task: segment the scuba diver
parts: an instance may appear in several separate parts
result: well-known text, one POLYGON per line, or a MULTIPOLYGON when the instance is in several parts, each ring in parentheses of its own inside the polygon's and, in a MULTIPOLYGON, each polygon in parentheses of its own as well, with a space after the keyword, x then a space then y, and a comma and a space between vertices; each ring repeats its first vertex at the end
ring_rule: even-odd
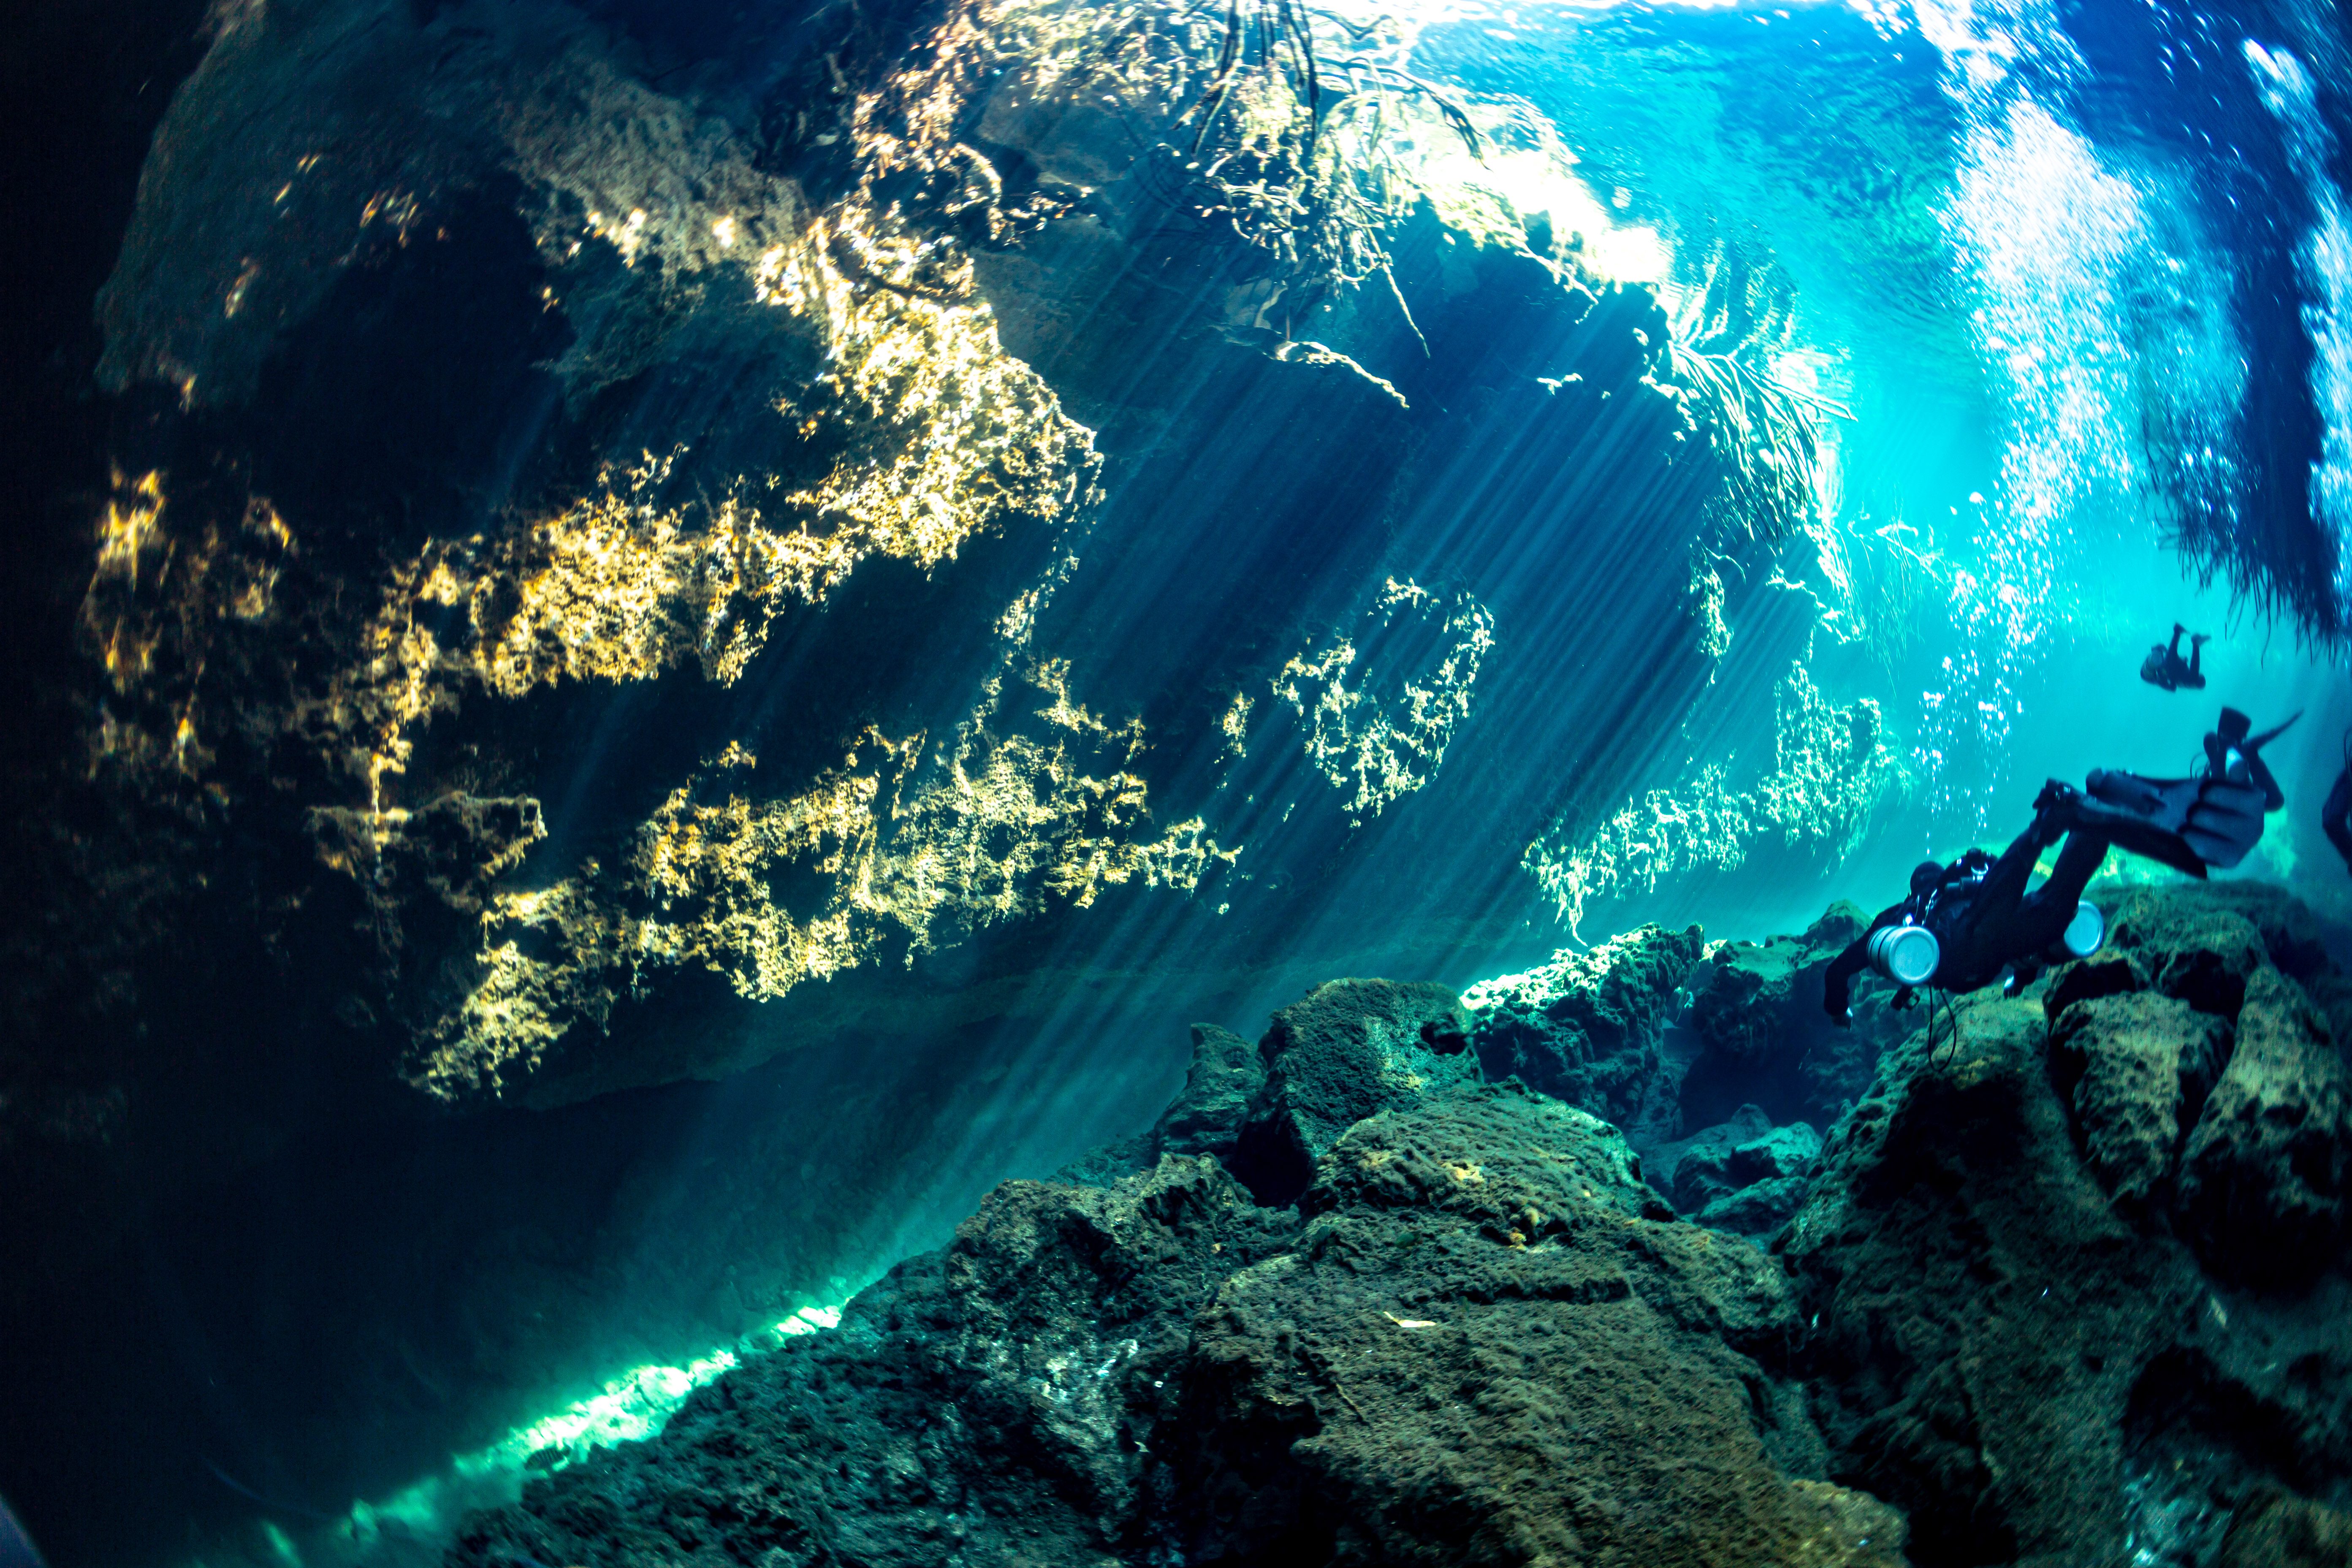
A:
POLYGON ((2265 812, 2277 812, 2284 805, 2284 795, 2260 754, 2261 749, 2299 720, 2301 710, 2280 725, 2257 736, 2250 735, 2251 718, 2242 710, 2224 706, 2215 730, 2204 736, 2205 773, 2208 777, 2232 778, 2253 784, 2263 792, 2265 812))
POLYGON ((2140 679, 2170 692, 2184 688, 2201 689, 2207 684, 2201 670, 2201 647, 2210 637, 2203 633, 2191 636, 2191 654, 2185 662, 2179 653, 2179 645, 2187 629, 2177 622, 2173 626, 2169 643, 2153 645, 2140 669, 2140 679))
POLYGON ((2219 773, 2166 782, 2104 770, 2093 771, 2083 791, 2052 779, 2036 798, 2034 820, 1998 858, 1974 847, 1947 866, 1927 861, 1913 871, 1910 897, 1886 910, 1828 967, 1823 1006, 1834 1023, 1849 1026, 1851 982, 1867 967, 1897 985, 1894 1005, 1907 1006, 1916 988, 1931 985, 1952 994, 1976 990, 2009 973, 2005 994, 2015 995, 2048 964, 2090 956, 2104 942, 2104 916, 2081 895, 2111 847, 2126 849, 2202 879, 2210 867, 2233 867, 2261 837, 2265 791, 2252 780, 2241 747, 2219 773), (2064 839, 2053 873, 2029 893, 2026 886, 2042 850, 2064 839))

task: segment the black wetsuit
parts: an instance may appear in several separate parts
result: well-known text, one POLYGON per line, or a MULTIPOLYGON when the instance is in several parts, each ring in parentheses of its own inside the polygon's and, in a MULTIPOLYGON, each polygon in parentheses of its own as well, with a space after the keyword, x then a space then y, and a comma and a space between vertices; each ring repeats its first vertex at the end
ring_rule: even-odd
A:
MULTIPOLYGON (((1832 963, 1825 979, 1824 1007, 1833 1020, 1846 1021, 1852 980, 1868 966, 1870 936, 1889 926, 1913 922, 1926 926, 1937 939, 1941 955, 1929 984, 1950 992, 1974 991, 2013 969, 2020 986, 2040 971, 2042 955, 2059 942, 2078 910, 2082 894, 2115 841, 2105 826, 2095 821, 2098 811, 2076 792, 2053 781, 2037 802, 2036 817, 1997 858, 1974 848, 1947 868, 1936 882, 1877 915, 1865 933, 1832 963), (2029 893, 2026 885, 2042 851, 2063 836, 2066 841, 2051 876, 2029 893)), ((1907 1001, 1908 987, 1898 993, 1897 1003, 1907 1001)))
POLYGON ((2184 661, 2179 652, 2179 644, 2187 629, 2176 623, 2168 644, 2154 644, 2140 670, 2141 679, 2168 691, 2182 689, 2201 689, 2207 684, 2201 671, 2201 647, 2207 637, 2201 635, 2193 637, 2190 658, 2184 661))

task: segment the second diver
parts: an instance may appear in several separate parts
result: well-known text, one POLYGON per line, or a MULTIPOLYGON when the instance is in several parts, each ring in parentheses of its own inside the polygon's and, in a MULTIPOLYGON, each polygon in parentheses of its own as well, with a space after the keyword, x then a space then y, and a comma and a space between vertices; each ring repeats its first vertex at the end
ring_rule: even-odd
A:
POLYGON ((2155 644, 2143 662, 2139 678, 2168 691, 2203 689, 2207 681, 2201 670, 2201 649, 2210 637, 2204 634, 2188 634, 2184 626, 2176 622, 2168 643, 2155 644), (2183 635, 2190 635, 2190 656, 2184 661, 2179 650, 2183 635))

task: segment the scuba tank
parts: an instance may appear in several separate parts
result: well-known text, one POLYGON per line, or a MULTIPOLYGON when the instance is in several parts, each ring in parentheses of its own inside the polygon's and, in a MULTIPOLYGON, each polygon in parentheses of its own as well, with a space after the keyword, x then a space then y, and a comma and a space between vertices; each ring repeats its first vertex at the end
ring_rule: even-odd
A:
POLYGON ((1940 963, 1940 943, 1933 932, 1923 925, 1905 924, 1884 927, 1870 937, 1865 952, 1872 969, 1884 978, 1899 986, 1915 988, 1927 984, 1940 963))
POLYGON ((2057 963, 2085 959, 2096 953, 2105 944, 2105 919, 2101 911, 2087 900, 2082 900, 2059 940, 2053 943, 2046 955, 2045 962, 2057 963))

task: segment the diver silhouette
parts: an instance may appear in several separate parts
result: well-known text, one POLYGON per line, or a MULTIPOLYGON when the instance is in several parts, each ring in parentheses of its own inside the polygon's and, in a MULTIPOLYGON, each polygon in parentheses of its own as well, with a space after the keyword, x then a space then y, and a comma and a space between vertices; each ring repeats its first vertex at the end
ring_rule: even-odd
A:
POLYGON ((2140 679, 2168 691, 2187 689, 2201 689, 2207 684, 2201 670, 2201 648, 2210 637, 2202 633, 2191 636, 2191 656, 2184 661, 2179 653, 2179 642, 2187 632, 2184 626, 2175 622, 2168 644, 2153 645, 2140 669, 2140 679))
POLYGON ((1851 984, 1864 969, 1874 969, 1898 986, 1893 1005, 1905 1007, 1922 985, 1957 994, 1979 989, 2009 973, 2005 994, 2014 995, 2048 964, 2089 956, 2104 942, 2105 918, 2081 896, 2112 847, 2150 858, 2201 879, 2209 867, 2233 867, 2261 837, 2264 794, 2233 752, 2237 771, 2168 782, 2097 769, 2082 790, 2052 779, 2035 799, 2035 818, 1998 858, 1974 847, 1946 866, 1926 861, 1912 873, 1910 896, 1886 910, 1832 963, 1825 977, 1823 1005, 1833 1022, 1849 1025, 1851 984), (2065 840, 2051 875, 2029 892, 2027 884, 2042 850, 2065 840))

